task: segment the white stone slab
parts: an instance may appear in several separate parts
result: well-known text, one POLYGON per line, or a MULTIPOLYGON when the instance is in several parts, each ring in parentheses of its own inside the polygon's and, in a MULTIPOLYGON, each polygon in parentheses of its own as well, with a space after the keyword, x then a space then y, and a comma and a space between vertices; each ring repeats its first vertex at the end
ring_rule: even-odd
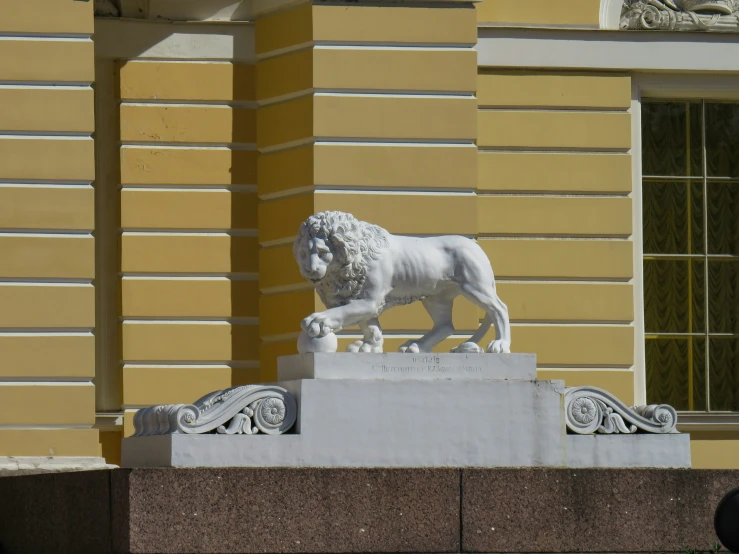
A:
POLYGON ((375 354, 355 353, 313 353, 279 357, 278 362, 278 377, 280 381, 304 379, 342 379, 365 380, 480 380, 517 380, 532 381, 536 379, 536 358, 534 354, 414 354, 392 353, 375 354))
POLYGON ((123 440, 122 465, 126 467, 495 467, 690 467, 690 447, 688 435, 570 435, 566 434, 564 382, 524 380, 520 374, 535 375, 535 356, 511 355, 458 354, 422 356, 403 354, 331 354, 294 356, 280 359, 280 377, 302 375, 308 378, 277 382, 297 401, 297 425, 287 435, 261 435, 181 434, 132 437, 123 440), (448 363, 452 369, 441 371, 448 363))
POLYGON ((171 454, 170 464, 175 467, 280 466, 303 467, 460 467, 561 466, 564 460, 562 444, 565 432, 561 381, 443 380, 409 380, 405 381, 326 379, 310 379, 278 383, 295 397, 298 407, 297 434, 268 437, 259 435, 182 435, 135 437, 124 440, 123 465, 130 466, 162 465, 171 454))
MULTIPOLYGON (((369 464, 332 464, 327 461, 318 464, 307 455, 304 436, 298 435, 271 436, 267 435, 250 437, 243 435, 238 437, 208 434, 204 435, 164 435, 128 438, 123 441, 123 467, 379 467, 369 464)), ((567 435, 564 441, 564 457, 562 463, 553 464, 548 467, 590 468, 691 468, 689 434, 649 435, 634 435, 599 435, 589 436, 567 435)), ((478 464, 471 467, 510 467, 505 465, 485 466, 478 464)), ((385 464, 380 467, 409 467, 385 464)), ((533 464, 537 467, 547 467, 545 464, 533 464)), ((464 464, 454 467, 470 467, 464 464)), ((425 465, 415 467, 435 467, 425 465)))
POLYGON ((691 468, 690 439, 689 434, 622 434, 608 435, 601 434, 597 435, 567 435, 567 466, 574 468, 603 467, 614 468, 634 468, 639 467, 662 468, 691 468))

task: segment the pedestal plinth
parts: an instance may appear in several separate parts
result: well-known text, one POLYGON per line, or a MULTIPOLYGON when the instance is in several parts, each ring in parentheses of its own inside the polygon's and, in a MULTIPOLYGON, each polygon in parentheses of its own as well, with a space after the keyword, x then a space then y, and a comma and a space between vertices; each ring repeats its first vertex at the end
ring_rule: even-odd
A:
POLYGON ((238 387, 210 395, 190 406, 163 406, 145 410, 137 421, 137 435, 123 441, 123 467, 637 467, 690 467, 689 436, 671 433, 673 412, 660 413, 657 407, 640 415, 599 390, 565 389, 563 381, 537 381, 535 356, 523 354, 490 355, 484 354, 345 354, 307 354, 280 358, 278 383, 263 387, 238 387), (295 425, 285 434, 258 434, 272 417, 295 418, 295 425), (243 402, 227 413, 224 406, 238 398, 243 402), (656 434, 631 434, 644 429, 656 434), (282 396, 270 399, 268 393, 282 396))

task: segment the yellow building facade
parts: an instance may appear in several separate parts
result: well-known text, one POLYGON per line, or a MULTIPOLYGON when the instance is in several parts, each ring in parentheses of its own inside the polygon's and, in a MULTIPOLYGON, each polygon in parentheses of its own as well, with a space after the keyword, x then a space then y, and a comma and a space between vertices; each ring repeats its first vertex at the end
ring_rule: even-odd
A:
MULTIPOLYGON (((298 226, 310 213, 340 209, 404 235, 460 234, 476 238, 490 258, 501 297, 511 310, 513 351, 537 353, 539 379, 563 379, 568 386, 593 385, 607 389, 629 405, 690 399, 680 416, 692 438, 693 467, 735 468, 739 462, 739 418, 735 419, 731 397, 715 409, 694 399, 710 388, 702 374, 739 395, 739 359, 727 354, 714 374, 693 345, 717 340, 706 328, 651 328, 653 315, 683 304, 682 291, 664 305, 653 299, 661 296, 653 285, 648 225, 659 227, 642 179, 645 135, 664 141, 643 124, 648 100, 671 106, 739 101, 731 34, 678 30, 628 31, 618 29, 624 2, 615 0, 486 0, 479 2, 71 1, 0 2, 0 456, 104 456, 109 463, 119 463, 121 438, 132 433, 133 413, 150 404, 188 403, 211 390, 275 380, 277 357, 294 353, 301 318, 321 307, 291 256, 298 226), (664 393, 652 376, 675 375, 676 386, 664 393), (661 361, 670 348, 688 353, 661 361)), ((432 324, 420 305, 399 307, 381 316, 386 350, 394 349, 432 324)), ((461 298, 455 307, 455 335, 437 348, 446 352, 478 328, 483 313, 461 298)), ((648 179, 708 183, 708 175, 668 171, 648 179)), ((736 310, 716 338, 733 338, 736 310)), ((340 335, 340 349, 358 336, 358 329, 340 335)), ((690 322, 704 314, 694 306, 690 280, 690 322)), ((682 117, 703 130, 709 120, 682 117)), ((724 304, 739 301, 732 288, 724 304)), ((721 254, 728 264, 739 251, 721 254)))

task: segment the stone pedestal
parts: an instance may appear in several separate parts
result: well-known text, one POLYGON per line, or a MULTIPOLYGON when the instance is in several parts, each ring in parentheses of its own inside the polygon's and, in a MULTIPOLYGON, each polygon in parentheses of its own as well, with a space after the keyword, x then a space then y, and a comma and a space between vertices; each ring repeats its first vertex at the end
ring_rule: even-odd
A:
MULTIPOLYGON (((280 359, 279 380, 272 388, 293 399, 297 406, 296 424, 286 435, 194 434, 187 427, 177 428, 180 410, 193 407, 162 407, 151 412, 169 421, 170 430, 123 440, 123 467, 460 467, 690 467, 689 436, 677 434, 628 434, 588 435, 568 434, 565 410, 570 406, 579 420, 581 405, 584 416, 598 416, 606 426, 610 418, 619 418, 623 432, 635 431, 600 400, 573 400, 560 381, 537 381, 534 355, 435 354, 431 355, 387 354, 305 354, 280 359)), ((244 395, 244 390, 235 390, 231 396, 244 395)), ((210 401, 201 411, 212 410, 210 401)))

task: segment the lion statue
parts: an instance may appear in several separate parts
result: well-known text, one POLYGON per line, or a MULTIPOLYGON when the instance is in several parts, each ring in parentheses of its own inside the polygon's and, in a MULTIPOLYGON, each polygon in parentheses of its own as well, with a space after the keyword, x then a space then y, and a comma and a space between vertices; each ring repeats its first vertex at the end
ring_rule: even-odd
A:
POLYGON ((293 252, 303 277, 311 282, 328 309, 305 318, 300 326, 311 337, 323 337, 355 325, 360 327, 364 337, 348 346, 348 352, 382 352, 383 338, 378 318, 387 309, 421 300, 433 322, 433 328, 420 339, 408 341, 400 347, 400 352, 425 353, 453 334, 452 310, 455 297, 462 295, 484 310, 486 315, 480 327, 470 340, 455 348, 452 352, 483 352, 477 344, 494 323, 497 337, 486 347, 489 353, 510 353, 510 327, 507 306, 497 297, 492 267, 484 252, 475 241, 461 236, 445 236, 422 238, 394 235, 379 226, 358 220, 350 214, 336 211, 327 211, 310 216, 301 226, 293 248, 293 252))

